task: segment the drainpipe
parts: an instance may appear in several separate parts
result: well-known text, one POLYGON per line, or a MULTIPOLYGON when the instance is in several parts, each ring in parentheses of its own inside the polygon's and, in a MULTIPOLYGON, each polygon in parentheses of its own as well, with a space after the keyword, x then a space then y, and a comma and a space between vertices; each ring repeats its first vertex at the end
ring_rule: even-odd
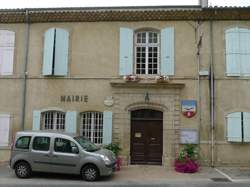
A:
POLYGON ((210 120, 211 138, 211 167, 214 167, 214 158, 215 140, 215 129, 214 118, 215 120, 214 113, 214 104, 215 106, 214 99, 214 68, 213 45, 213 22, 214 21, 210 20, 210 55, 210 81, 209 79, 210 85, 210 120))
POLYGON ((197 76, 198 84, 198 110, 199 108, 198 116, 199 120, 198 127, 198 148, 200 153, 200 141, 201 137, 200 139, 201 132, 200 132, 202 120, 201 113, 201 88, 200 73, 199 75, 200 69, 200 65, 201 61, 200 50, 202 45, 202 41, 203 35, 201 31, 200 33, 200 29, 201 23, 202 22, 198 21, 198 24, 196 28, 197 30, 196 29, 197 37, 196 41, 197 43, 197 68, 198 78, 197 76))
POLYGON ((23 78, 23 87, 22 102, 21 119, 21 130, 25 130, 25 126, 24 121, 25 123, 26 109, 26 99, 27 85, 27 81, 28 71, 27 73, 28 58, 29 48, 28 50, 29 44, 29 36, 30 30, 29 15, 29 11, 27 8, 25 11, 25 24, 26 22, 25 29, 24 43, 25 55, 24 63, 23 78))

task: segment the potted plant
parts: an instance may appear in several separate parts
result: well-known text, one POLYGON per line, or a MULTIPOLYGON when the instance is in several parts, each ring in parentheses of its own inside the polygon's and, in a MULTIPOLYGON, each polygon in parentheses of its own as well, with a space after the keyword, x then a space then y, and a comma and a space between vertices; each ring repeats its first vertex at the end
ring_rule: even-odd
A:
POLYGON ((157 75, 155 78, 156 82, 160 83, 165 82, 169 82, 169 77, 166 75, 157 75))
POLYGON ((109 144, 104 146, 104 148, 105 148, 112 151, 115 155, 116 157, 116 170, 119 171, 121 167, 122 161, 121 157, 119 157, 119 153, 121 150, 121 146, 120 148, 119 143, 111 143, 109 144))
POLYGON ((188 144, 184 146, 183 150, 179 153, 178 158, 175 159, 175 164, 174 162, 175 168, 175 169, 177 172, 186 173, 194 173, 198 171, 199 167, 198 163, 197 162, 197 158, 198 154, 196 150, 196 146, 191 144, 188 144))
POLYGON ((126 75, 122 78, 127 82, 137 82, 141 79, 140 78, 139 76, 130 74, 131 75, 126 75))

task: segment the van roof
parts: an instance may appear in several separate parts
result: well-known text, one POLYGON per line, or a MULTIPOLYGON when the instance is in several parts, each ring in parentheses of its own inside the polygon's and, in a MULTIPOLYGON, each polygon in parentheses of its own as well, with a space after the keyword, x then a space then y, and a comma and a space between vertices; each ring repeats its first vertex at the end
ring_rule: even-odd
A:
POLYGON ((24 134, 29 135, 35 135, 33 134, 40 135, 54 135, 56 134, 61 135, 65 135, 73 137, 78 136, 77 134, 71 133, 60 132, 52 131, 45 130, 42 130, 38 131, 19 131, 15 133, 18 135, 24 134))

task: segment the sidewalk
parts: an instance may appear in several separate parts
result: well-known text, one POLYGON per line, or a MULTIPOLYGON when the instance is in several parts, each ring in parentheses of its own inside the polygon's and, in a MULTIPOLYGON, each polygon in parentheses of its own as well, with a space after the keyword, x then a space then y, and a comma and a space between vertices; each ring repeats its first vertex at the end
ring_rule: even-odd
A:
POLYGON ((199 172, 191 174, 178 173, 172 168, 165 168, 161 166, 157 166, 137 165, 129 165, 131 166, 126 166, 121 169, 120 171, 116 172, 114 176, 112 177, 112 181, 151 181, 182 180, 210 180, 213 178, 225 178, 225 177, 213 169, 214 168, 204 167, 200 168, 199 172))

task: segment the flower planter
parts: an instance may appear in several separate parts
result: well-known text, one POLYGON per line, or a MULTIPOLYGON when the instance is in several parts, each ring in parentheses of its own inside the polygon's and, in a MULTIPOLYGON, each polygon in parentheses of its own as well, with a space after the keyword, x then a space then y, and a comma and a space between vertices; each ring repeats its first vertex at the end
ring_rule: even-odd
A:
POLYGON ((116 159, 116 163, 115 167, 116 171, 120 171, 122 163, 122 158, 118 156, 116 159))
POLYGON ((199 165, 195 162, 197 161, 191 160, 187 160, 181 161, 177 159, 176 158, 174 165, 175 165, 175 169, 177 172, 186 173, 194 173, 198 171, 199 169, 199 165))

